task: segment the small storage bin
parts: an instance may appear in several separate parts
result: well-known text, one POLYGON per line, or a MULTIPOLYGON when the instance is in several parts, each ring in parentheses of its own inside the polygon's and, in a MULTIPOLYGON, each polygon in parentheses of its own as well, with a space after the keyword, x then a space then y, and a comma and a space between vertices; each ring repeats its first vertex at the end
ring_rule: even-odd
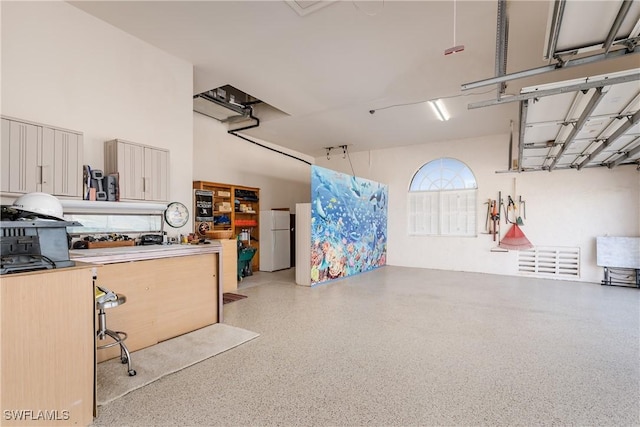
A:
POLYGON ((242 280, 242 278, 248 276, 252 275, 251 265, 251 261, 257 249, 252 247, 238 247, 238 262, 237 260, 238 267, 238 280, 242 280))

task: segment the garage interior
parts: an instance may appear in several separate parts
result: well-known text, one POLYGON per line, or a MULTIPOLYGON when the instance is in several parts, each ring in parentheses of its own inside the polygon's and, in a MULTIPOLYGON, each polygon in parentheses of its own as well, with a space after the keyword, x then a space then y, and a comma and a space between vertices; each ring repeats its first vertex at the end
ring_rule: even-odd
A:
MULTIPOLYGON (((98 167, 104 165, 103 141, 121 138, 171 151, 169 198, 192 207, 193 181, 227 182, 260 189, 260 209, 290 209, 311 201, 310 164, 387 184, 389 191, 386 267, 313 287, 296 286, 294 269, 257 273, 240 283, 238 291, 248 297, 224 306, 224 323, 260 333, 258 338, 141 388, 99 408, 94 425, 480 425, 547 424, 633 425, 640 423, 640 298, 636 267, 622 270, 620 286, 603 286, 608 266, 599 262, 597 238, 640 238, 640 1, 602 1, 356 1, 90 1, 2 2, 2 114, 84 132, 84 161, 98 167), (474 236, 410 234, 409 186, 413 177, 425 163, 449 157, 465 163, 477 179, 474 236), (527 270, 524 251, 499 249, 488 228, 487 202, 506 197, 527 201, 523 231, 535 248, 576 256, 571 274, 527 270), (430 106, 437 101, 448 110, 442 117, 430 106)), ((190 220, 174 236, 194 231, 190 220)), ((631 264, 640 264, 632 246, 631 264)))

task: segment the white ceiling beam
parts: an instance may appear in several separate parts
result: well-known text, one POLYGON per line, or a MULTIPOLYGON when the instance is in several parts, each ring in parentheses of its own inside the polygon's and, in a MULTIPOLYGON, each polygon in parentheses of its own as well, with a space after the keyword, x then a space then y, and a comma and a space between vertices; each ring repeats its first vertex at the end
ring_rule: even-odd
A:
POLYGON ((631 49, 623 49, 601 54, 594 55, 568 61, 564 63, 558 63, 536 68, 521 71, 474 82, 461 84, 461 90, 463 91, 477 88, 499 83, 528 77, 558 70, 564 68, 568 68, 620 57, 629 54, 640 53, 640 46, 635 46, 631 49))
POLYGON ((609 88, 597 87, 585 108, 578 119, 569 135, 562 145, 559 151, 549 166, 549 171, 553 170, 564 153, 579 132, 580 132, 592 113, 603 98, 609 88))
POLYGON ((527 115, 528 111, 528 106, 529 100, 525 100, 520 103, 520 115, 519 138, 518 168, 520 170, 522 170, 522 166, 524 147, 524 143, 526 120, 527 115))
POLYGON ((597 87, 608 86, 621 83, 640 80, 640 72, 636 71, 635 73, 617 77, 588 81, 581 83, 551 89, 534 91, 530 92, 494 100, 488 100, 470 104, 468 105, 468 109, 480 108, 488 106, 497 105, 521 101, 526 99, 530 99, 570 92, 585 90, 597 87))
MULTIPOLYGON (((526 124, 526 128, 536 128, 545 127, 558 126, 563 125, 569 123, 573 123, 577 120, 550 120, 548 121, 530 122, 526 124)), ((612 120, 620 117, 622 115, 619 113, 611 113, 613 114, 608 114, 594 115, 590 117, 591 120, 608 119, 612 120)), ((636 98, 640 99, 640 93, 636 98)))
POLYGON ((628 36, 628 39, 632 39, 636 37, 640 36, 640 17, 639 17, 636 23, 628 36))
MULTIPOLYGON (((498 0, 497 20, 496 41, 495 72, 496 76, 501 76, 506 75, 508 44, 508 25, 507 4, 507 0, 498 0)), ((501 97, 504 93, 507 85, 503 82, 498 84, 496 97, 501 97)))
POLYGON ((554 158, 558 153, 556 147, 560 146, 563 142, 567 140, 570 132, 568 125, 575 126, 577 121, 580 118, 578 114, 578 119, 574 119, 577 107, 582 103, 587 93, 582 91, 577 91, 561 125, 551 145, 547 145, 550 147, 546 156, 545 163, 549 162, 549 163, 553 162, 554 158))
MULTIPOLYGON (((613 161, 606 164, 608 168, 612 168, 618 165, 628 159, 635 156, 635 155, 640 154, 640 145, 639 145, 634 148, 624 152, 618 158, 613 161)), ((638 137, 635 141, 639 141, 638 137)))
POLYGON ((602 46, 606 53, 608 53, 623 22, 628 13, 631 6, 633 0, 623 0, 622 4, 616 17, 606 38, 602 46))
POLYGON ((548 43, 546 49, 544 53, 544 59, 550 60, 554 57, 559 37, 560 30, 562 22, 566 0, 558 0, 554 2, 554 7, 551 18, 551 27, 548 35, 547 36, 548 43))
POLYGON ((588 155, 586 159, 581 162, 578 166, 578 170, 582 169, 586 165, 598 154, 603 150, 609 146, 614 142, 620 137, 624 135, 630 128, 640 121, 640 109, 631 116, 626 117, 627 121, 616 130, 611 136, 601 143, 601 145, 588 155))

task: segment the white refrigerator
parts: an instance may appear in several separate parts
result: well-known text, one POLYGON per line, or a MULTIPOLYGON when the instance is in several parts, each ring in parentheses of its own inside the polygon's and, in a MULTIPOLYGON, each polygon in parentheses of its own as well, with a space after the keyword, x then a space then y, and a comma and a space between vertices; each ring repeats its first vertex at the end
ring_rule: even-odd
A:
POLYGON ((259 269, 262 271, 273 271, 290 268, 290 211, 272 211, 260 211, 260 221, 259 248, 260 246, 259 269))

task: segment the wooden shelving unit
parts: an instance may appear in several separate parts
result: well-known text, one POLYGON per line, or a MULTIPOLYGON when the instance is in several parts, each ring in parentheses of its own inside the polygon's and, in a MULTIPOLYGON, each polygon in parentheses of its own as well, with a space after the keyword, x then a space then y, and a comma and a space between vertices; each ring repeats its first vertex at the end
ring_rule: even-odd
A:
MULTIPOLYGON (((232 230, 233 239, 237 239, 242 233, 246 229, 250 240, 243 240, 245 244, 258 249, 252 260, 252 271, 258 271, 259 267, 259 210, 259 188, 204 181, 193 181, 193 189, 211 191, 213 195, 213 212, 214 222, 209 224, 209 230, 232 230)), ((198 225, 194 224, 197 233, 198 225)))

